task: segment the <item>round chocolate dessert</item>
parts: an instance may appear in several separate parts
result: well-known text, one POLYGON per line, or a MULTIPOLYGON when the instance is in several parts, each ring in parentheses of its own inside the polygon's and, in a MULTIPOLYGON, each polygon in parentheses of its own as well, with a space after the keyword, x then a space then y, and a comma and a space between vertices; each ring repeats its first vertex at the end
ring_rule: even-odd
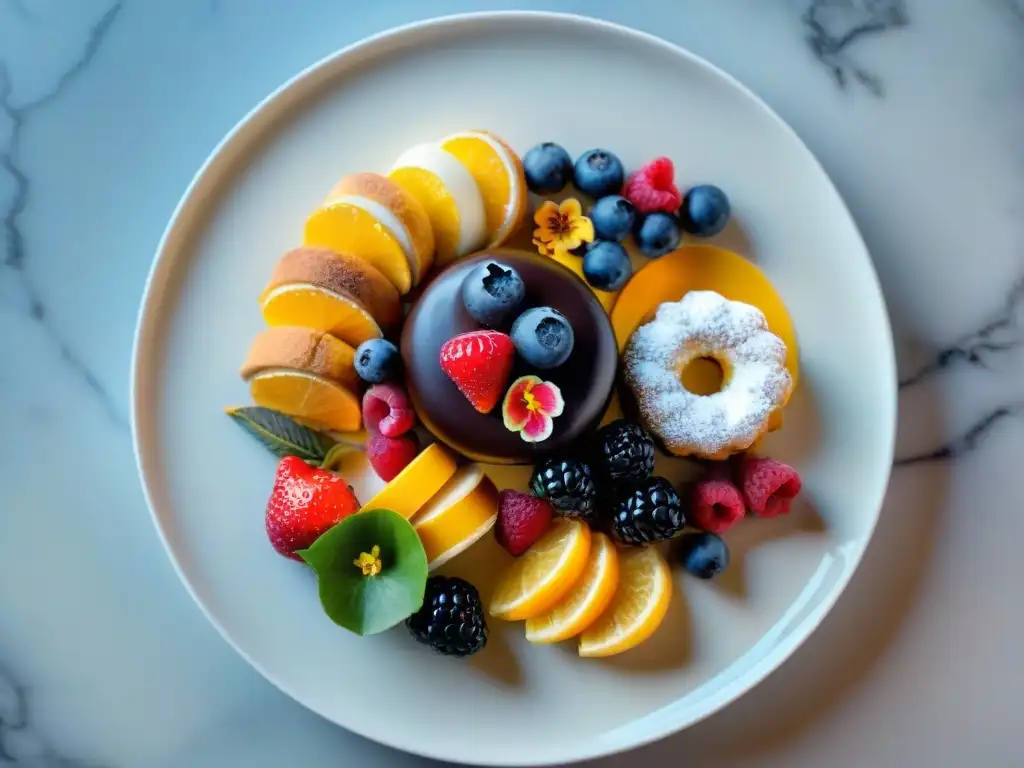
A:
POLYGON ((601 421, 615 382, 618 355, 614 332, 602 306, 586 284, 566 268, 551 259, 523 251, 496 249, 456 262, 433 279, 415 305, 404 326, 401 343, 407 386, 421 422, 441 441, 475 461, 498 464, 533 464, 539 457, 564 449, 601 421), (440 367, 440 351, 445 342, 460 334, 486 329, 467 312, 461 297, 462 282, 475 266, 485 260, 494 260, 517 270, 525 286, 525 298, 500 331, 507 333, 517 315, 534 307, 551 307, 564 315, 571 325, 575 344, 566 362, 543 371, 529 365, 517 354, 509 384, 520 376, 532 374, 559 387, 564 401, 564 412, 553 420, 553 433, 541 442, 531 443, 504 426, 500 402, 489 415, 478 412, 440 367))

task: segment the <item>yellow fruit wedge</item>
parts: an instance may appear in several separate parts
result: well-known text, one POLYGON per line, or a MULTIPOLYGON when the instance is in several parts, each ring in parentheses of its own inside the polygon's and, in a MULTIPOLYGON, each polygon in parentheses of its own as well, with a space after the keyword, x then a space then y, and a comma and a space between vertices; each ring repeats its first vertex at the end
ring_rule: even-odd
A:
POLYGON ((511 565, 499 582, 491 599, 489 611, 492 616, 509 621, 523 620, 543 614, 552 608, 573 589, 586 567, 591 547, 591 534, 589 526, 578 520, 560 517, 547 532, 524 554, 511 565))
POLYGON ((410 148, 398 158, 388 177, 418 200, 427 213, 435 238, 435 263, 439 268, 486 245, 487 229, 483 199, 473 176, 455 157, 435 145, 425 144, 410 148))
POLYGON ((361 402, 352 391, 337 383, 321 376, 303 371, 287 369, 269 369, 253 375, 249 380, 251 395, 256 404, 289 415, 323 429, 340 432, 351 432, 361 429, 361 402))
POLYGON ((456 158, 469 172, 476 182, 482 196, 486 220, 488 247, 496 247, 506 242, 511 235, 521 224, 526 212, 528 195, 524 172, 520 159, 513 150, 498 137, 484 131, 470 131, 452 135, 441 141, 441 148, 456 158))
POLYGON ((585 570, 574 588, 553 608, 544 614, 527 619, 525 625, 525 635, 528 642, 542 644, 559 642, 575 636, 587 629, 608 607, 615 594, 619 579, 619 570, 617 550, 609 538, 601 533, 593 533, 589 558, 585 570))
POLYGON ((369 339, 381 338, 383 334, 381 327, 367 311, 352 299, 319 286, 299 283, 281 286, 265 294, 262 306, 263 316, 268 325, 280 325, 297 323, 310 327, 323 329, 354 347, 369 339))
POLYGON ((620 578, 618 586, 610 606, 579 638, 578 655, 585 657, 606 657, 627 651, 649 638, 661 624, 669 607, 672 591, 672 581, 669 565, 657 549, 649 548, 624 548, 619 551, 620 578))
POLYGON ((288 326, 278 326, 265 329, 255 337, 240 372, 243 379, 248 380, 258 372, 275 369, 289 369, 311 373, 336 382, 353 391, 360 385, 353 366, 355 353, 352 347, 328 333, 304 327, 288 326))
POLYGON ((387 222, 397 218, 388 208, 368 198, 354 195, 336 199, 318 208, 306 221, 303 237, 304 245, 323 246, 338 252, 350 254, 362 259, 382 273, 402 295, 412 288, 413 272, 404 247, 395 231, 387 226, 387 222))
POLYGON ((484 535, 491 530, 496 520, 498 507, 498 492, 494 484, 478 464, 470 464, 460 468, 436 495, 431 498, 412 520, 413 527, 419 534, 427 554, 428 570, 436 569, 467 549, 484 535))
POLYGON ((428 216, 418 200, 391 180, 378 174, 365 172, 344 176, 329 193, 325 204, 352 196, 367 198, 383 206, 385 210, 378 212, 381 223, 392 233, 402 246, 413 274, 413 285, 417 285, 430 269, 433 261, 435 245, 434 237, 428 216))
POLYGON ((455 473, 457 468, 455 460, 449 452, 438 444, 434 443, 429 445, 417 455, 415 459, 372 498, 362 506, 361 511, 373 509, 389 509, 408 519, 412 518, 448 481, 455 473))

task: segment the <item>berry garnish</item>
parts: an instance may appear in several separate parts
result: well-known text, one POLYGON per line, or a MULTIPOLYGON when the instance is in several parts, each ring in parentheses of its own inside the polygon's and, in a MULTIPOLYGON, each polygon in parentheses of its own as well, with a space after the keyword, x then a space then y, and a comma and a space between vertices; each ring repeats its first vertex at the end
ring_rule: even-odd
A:
POLYGON ((574 348, 574 336, 572 327, 566 317, 561 313, 549 307, 537 307, 526 311, 516 319, 511 330, 511 340, 517 352, 529 365, 541 369, 550 369, 560 366, 568 360, 574 348))
POLYGON ((514 360, 515 347, 508 335, 494 331, 475 331, 456 336, 443 344, 439 355, 441 368, 478 412, 485 414, 491 412, 505 393, 514 360))
POLYGON ((649 434, 639 425, 619 418, 604 427, 598 432, 597 441, 601 475, 608 478, 613 485, 633 485, 646 480, 653 474, 655 459, 655 444, 649 434))
POLYGON ((413 434, 406 434, 396 438, 388 437, 382 434, 376 434, 371 436, 366 448, 367 459, 380 479, 389 482, 393 479, 415 459, 419 452, 418 442, 413 434))
POLYGON ((586 280, 592 287, 606 291, 616 291, 624 287, 632 275, 632 262, 625 248, 617 242, 609 241, 595 241, 587 251, 583 259, 582 268, 586 280))
POLYGON ((559 204, 552 201, 545 201, 534 214, 534 221, 537 226, 533 234, 533 242, 540 254, 545 256, 564 255, 572 252, 594 239, 594 229, 591 220, 583 215, 580 203, 574 198, 568 198, 559 204))
POLYGON ((681 225, 685 231, 700 237, 711 237, 719 233, 725 228, 731 213, 731 205, 725 193, 716 186, 707 184, 693 187, 687 191, 679 211, 681 225))
POLYGON ((704 532, 692 532, 683 534, 679 539, 676 552, 679 559, 688 573, 698 578, 705 579, 710 579, 718 575, 728 567, 730 557, 728 548, 725 541, 716 534, 704 532))
POLYGON ((612 518, 612 531, 621 544, 642 545, 669 540, 679 532, 686 523, 679 496, 669 481, 661 477, 652 477, 633 488, 615 506, 612 518))
POLYGON ((308 548, 324 533, 342 520, 358 511, 360 505, 351 489, 341 477, 327 470, 311 466, 297 456, 286 456, 279 462, 273 488, 266 508, 265 521, 267 534, 273 547, 278 553, 296 560, 302 559, 295 552, 308 548))
POLYGON ((566 150, 557 144, 550 142, 545 142, 530 149, 522 158, 523 167, 528 188, 534 193, 542 195, 560 192, 571 180, 573 168, 571 157, 566 150))
POLYGON ((470 316, 483 325, 496 328, 505 322, 521 303, 525 295, 525 286, 519 274, 515 269, 495 261, 485 261, 475 267, 467 276, 461 285, 461 295, 463 303, 470 316))
POLYGON ((590 218, 593 224, 596 238, 603 240, 609 240, 619 242, 626 239, 635 229, 638 216, 635 206, 628 200, 617 194, 613 194, 602 197, 595 202, 590 211, 590 218))
POLYGON ((722 534, 743 518, 745 511, 744 499, 740 491, 730 478, 727 472, 715 469, 711 471, 695 483, 692 489, 689 516, 689 523, 709 533, 722 534))
POLYGON ((645 216, 641 222, 636 234, 635 239, 638 248, 647 256, 653 258, 660 257, 677 249, 682 241, 682 230, 678 218, 667 213, 655 212, 645 216))
POLYGON ((682 202, 682 197, 674 181, 674 166, 668 157, 660 157, 642 167, 628 178, 623 189, 623 194, 641 213, 651 213, 657 211, 675 214, 682 202))
POLYGON ((558 512, 567 517, 581 517, 586 519, 591 517, 594 509, 596 491, 590 466, 581 460, 550 458, 535 466, 530 482, 530 488, 533 494, 549 499, 558 512))
POLYGON ((527 551, 547 530, 555 513, 549 500, 511 490, 504 490, 499 493, 498 513, 495 528, 495 535, 499 544, 513 556, 518 557, 527 551))
POLYGON ((412 404, 406 392, 399 386, 392 384, 378 384, 369 388, 363 396, 362 405, 362 415, 365 428, 371 432, 378 432, 384 436, 394 438, 403 435, 415 425, 416 417, 412 404))
POLYGON ((614 153, 603 149, 593 149, 586 152, 578 158, 574 166, 574 182, 577 189, 595 198, 619 192, 622 187, 624 179, 624 171, 622 163, 614 153))
POLYGON ((738 477, 742 495, 748 509, 755 515, 761 517, 773 517, 788 513, 792 501, 800 492, 802 484, 799 474, 791 467, 774 459, 749 457, 741 460, 738 472, 738 477))
POLYGON ((413 637, 419 642, 429 646, 443 655, 462 657, 472 655, 483 649, 486 645, 488 634, 483 605, 477 590, 471 583, 457 577, 432 576, 427 581, 422 607, 407 619, 406 624, 413 637))
POLYGON ((553 433, 553 419, 561 415, 564 409, 564 402, 560 389, 552 383, 543 381, 535 375, 525 375, 513 382, 505 396, 502 407, 503 422, 506 428, 514 432, 518 432, 524 441, 534 443, 545 441, 553 433))
POLYGON ((354 359, 354 365, 357 375, 366 382, 373 384, 396 379, 401 375, 402 363, 399 351, 394 344, 384 339, 378 338, 365 341, 356 348, 354 359))

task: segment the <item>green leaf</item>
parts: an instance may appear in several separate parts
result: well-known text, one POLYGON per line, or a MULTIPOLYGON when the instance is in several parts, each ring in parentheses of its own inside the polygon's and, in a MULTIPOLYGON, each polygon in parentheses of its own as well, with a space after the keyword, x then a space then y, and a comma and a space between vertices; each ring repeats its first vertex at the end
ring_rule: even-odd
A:
POLYGON ((317 574, 320 599, 325 612, 335 623, 359 635, 373 635, 394 626, 418 610, 423 602, 427 575, 427 558, 419 536, 407 520, 392 510, 377 509, 361 512, 347 517, 316 540, 312 546, 297 553, 317 574), (354 562, 363 553, 370 553, 375 545, 380 549, 381 572, 375 575, 366 575, 354 562))
POLYGON ((225 408, 226 413, 244 429, 256 438, 280 458, 291 455, 307 461, 321 463, 336 442, 331 438, 299 423, 281 413, 266 408, 255 406, 225 408))

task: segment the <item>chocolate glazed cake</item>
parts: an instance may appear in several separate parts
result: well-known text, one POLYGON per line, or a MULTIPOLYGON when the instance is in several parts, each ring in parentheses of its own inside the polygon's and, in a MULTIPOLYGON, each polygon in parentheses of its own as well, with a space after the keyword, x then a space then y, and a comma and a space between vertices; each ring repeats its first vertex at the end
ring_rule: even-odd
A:
MULTIPOLYGON (((538 457, 564 449, 601 421, 615 382, 618 355, 614 334, 607 315, 587 285, 574 274, 551 259, 527 252, 497 249, 459 261, 433 279, 415 305, 404 326, 400 348, 406 371, 406 382, 421 422, 440 440, 473 460, 498 464, 533 464, 538 457), (481 261, 492 259, 517 269, 525 285, 525 298, 519 312, 535 307, 549 306, 561 312, 571 323, 575 338, 574 349, 565 364, 549 370, 535 370, 517 357, 511 380, 526 374, 535 374, 560 387, 565 403, 564 414, 554 419, 553 433, 547 440, 534 444, 523 441, 518 433, 507 430, 502 421, 500 404, 487 416, 477 412, 441 369, 439 358, 442 344, 458 334, 483 329, 463 307, 460 291, 464 278, 481 261)), ((508 326, 496 329, 508 333, 508 326)))

